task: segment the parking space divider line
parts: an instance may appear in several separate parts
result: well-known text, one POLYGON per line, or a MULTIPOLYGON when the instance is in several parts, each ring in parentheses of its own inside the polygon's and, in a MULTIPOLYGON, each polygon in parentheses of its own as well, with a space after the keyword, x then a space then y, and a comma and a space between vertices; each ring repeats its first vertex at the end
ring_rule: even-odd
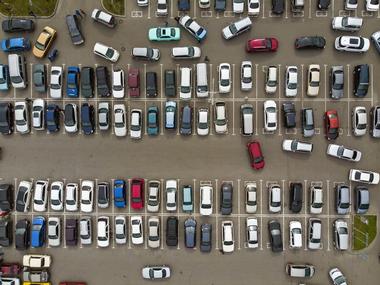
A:
POLYGON ((240 206, 240 186, 241 178, 237 179, 238 201, 238 250, 242 249, 241 248, 241 223, 240 206))
MULTIPOLYGON (((197 179, 193 179, 193 194, 192 192, 193 198, 193 214, 196 215, 196 205, 198 205, 197 202, 197 198, 196 200, 197 195, 195 194, 199 191, 196 191, 196 183, 197 179)), ((200 199, 199 200, 200 202, 200 199)))
POLYGON ((326 76, 327 70, 327 66, 328 65, 324 64, 324 83, 325 81, 324 91, 325 95, 324 93, 324 107, 326 113, 327 107, 327 74, 326 76))
POLYGON ((260 232, 259 230, 260 238, 260 250, 263 250, 263 208, 262 204, 263 198, 262 192, 263 186, 263 181, 264 180, 260 179, 260 232))
MULTIPOLYGON (((219 233, 218 216, 218 179, 215 179, 215 205, 214 209, 215 213, 215 219, 216 223, 215 227, 216 237, 216 242, 215 249, 218 250, 219 250, 219 233)), ((213 196, 214 198, 214 195, 213 196)))
POLYGON ((327 250, 330 251, 330 218, 330 201, 329 197, 330 187, 330 181, 328 180, 326 180, 327 204, 327 218, 328 228, 327 226, 328 231, 327 238, 328 236, 327 250))
POLYGON ((232 103, 232 135, 235 135, 235 85, 236 87, 235 80, 235 64, 232 64, 232 100, 233 98, 232 103))
POLYGON ((163 191, 164 185, 164 179, 160 179, 159 195, 161 212, 161 235, 160 237, 161 249, 164 249, 164 214, 163 210, 164 204, 164 195, 163 191))

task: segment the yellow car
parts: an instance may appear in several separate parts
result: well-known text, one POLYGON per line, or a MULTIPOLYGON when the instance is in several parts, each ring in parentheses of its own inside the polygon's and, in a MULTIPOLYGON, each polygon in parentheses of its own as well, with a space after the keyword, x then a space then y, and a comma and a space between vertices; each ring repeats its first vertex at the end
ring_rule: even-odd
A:
POLYGON ((51 46, 56 36, 56 30, 48 26, 45 26, 43 30, 37 39, 37 40, 33 48, 33 53, 36 57, 41 58, 43 58, 46 54, 51 46))
POLYGON ((23 285, 51 285, 51 283, 49 282, 23 282, 23 285))

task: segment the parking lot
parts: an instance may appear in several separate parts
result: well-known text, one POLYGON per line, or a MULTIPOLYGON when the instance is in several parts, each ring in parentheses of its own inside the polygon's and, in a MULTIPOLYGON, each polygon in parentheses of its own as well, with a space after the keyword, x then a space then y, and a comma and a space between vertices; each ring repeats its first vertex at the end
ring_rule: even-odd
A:
MULTIPOLYGON (((210 254, 200 253, 199 243, 195 249, 185 249, 183 223, 190 214, 180 211, 169 213, 162 206, 158 214, 138 212, 144 218, 146 238, 147 217, 158 215, 161 221, 161 248, 156 250, 149 249, 146 242, 141 246, 132 245, 129 238, 127 244, 122 246, 112 243, 108 249, 96 248, 96 244, 88 246, 30 249, 34 253, 47 253, 53 255, 52 280, 54 285, 64 279, 80 279, 92 284, 147 284, 141 277, 140 269, 147 264, 169 264, 172 268, 172 277, 166 284, 235 284, 237 279, 242 284, 298 284, 297 280, 287 278, 284 268, 287 262, 313 264, 316 268, 316 275, 304 284, 329 284, 328 269, 339 266, 351 284, 375 284, 379 275, 377 270, 380 245, 378 238, 363 252, 338 252, 333 247, 332 222, 338 218, 344 218, 351 226, 354 210, 347 216, 337 215, 335 208, 335 184, 343 183, 349 184, 352 196, 355 184, 347 181, 350 168, 380 171, 379 156, 379 141, 371 138, 368 133, 363 137, 354 137, 351 128, 351 109, 356 106, 364 106, 368 110, 380 102, 378 75, 380 71, 379 55, 373 47, 365 54, 339 53, 333 47, 335 37, 344 33, 331 30, 331 17, 348 14, 343 9, 343 0, 333 0, 328 12, 317 11, 313 0, 306 0, 304 13, 293 15, 287 2, 286 13, 280 17, 272 15, 270 1, 263 0, 260 15, 252 18, 253 26, 250 31, 228 42, 221 38, 221 29, 240 17, 229 11, 217 14, 213 9, 201 11, 194 0, 189 14, 209 30, 207 39, 200 45, 185 31, 181 30, 181 42, 148 42, 147 34, 148 28, 165 25, 176 26, 174 18, 179 15, 175 0, 171 1, 168 17, 156 17, 154 4, 144 8, 138 8, 135 1, 127 1, 126 16, 118 18, 118 26, 113 30, 92 21, 89 15, 94 8, 101 8, 100 1, 82 1, 66 0, 59 3, 57 13, 50 19, 37 19, 35 32, 31 36, 32 43, 45 25, 53 26, 59 33, 54 45, 60 52, 53 65, 72 66, 93 66, 106 65, 110 71, 117 66, 126 70, 130 67, 138 67, 141 75, 141 90, 145 90, 145 72, 156 71, 158 78, 158 98, 147 98, 143 91, 139 99, 119 99, 94 97, 90 99, 76 98, 51 99, 49 94, 35 93, 30 85, 26 90, 15 89, 0 95, 0 102, 43 98, 62 107, 69 102, 80 104, 87 101, 97 107, 100 102, 125 103, 128 110, 139 107, 145 114, 150 105, 159 106, 162 123, 166 99, 163 90, 164 69, 177 69, 177 82, 180 67, 191 67, 195 72, 195 64, 208 57, 210 97, 206 99, 192 98, 188 103, 195 109, 206 106, 212 111, 215 101, 226 101, 228 113, 228 134, 218 136, 212 127, 208 137, 199 137, 195 132, 189 137, 165 130, 161 124, 159 137, 148 136, 145 129, 141 140, 135 141, 129 137, 117 138, 111 129, 108 133, 97 130, 94 135, 66 134, 62 125, 60 133, 52 134, 34 130, 28 135, 15 134, 1 137, 2 156, 0 166, 0 180, 16 185, 22 180, 48 179, 49 181, 80 182, 85 179, 113 182, 117 178, 129 179, 136 177, 161 180, 162 185, 166 179, 177 179, 179 186, 193 185, 195 211, 191 214, 197 221, 197 244, 199 240, 199 225, 205 222, 213 224, 213 248, 210 254), (337 109, 340 120, 340 135, 336 142, 363 151, 363 159, 356 164, 328 157, 325 152, 329 142, 324 138, 323 115, 327 109, 337 109), (322 183, 325 202, 322 214, 317 216, 322 220, 322 250, 312 251, 307 249, 307 223, 311 215, 308 210, 309 188, 312 183, 322 183), (287 138, 304 140, 301 133, 300 110, 311 106, 315 111, 316 134, 310 141, 315 146, 311 154, 284 153, 281 148, 282 140, 287 138), (279 111, 283 102, 290 101, 295 103, 297 114, 297 128, 289 130, 283 126, 283 118, 279 112, 279 127, 275 133, 264 132, 263 103, 269 99, 275 100, 279 111), (352 95, 352 70, 356 64, 370 64, 371 78, 368 96, 358 99, 352 95), (85 45, 74 47, 67 32, 65 16, 78 8, 85 10, 88 14, 81 22, 82 31, 86 40, 85 45), (277 37, 280 47, 276 53, 246 54, 244 47, 246 40, 255 37, 277 37), (344 98, 334 101, 329 95, 329 70, 332 65, 343 65, 345 69, 344 98), (209 218, 199 215, 199 184, 204 181, 210 181, 214 188, 214 212, 209 218), (326 38, 327 44, 324 50, 298 51, 294 49, 294 38, 304 35, 320 35, 326 38), (248 102, 253 105, 255 113, 253 138, 240 136, 240 105, 248 102), (250 168, 246 144, 253 139, 260 141, 267 165, 259 172, 250 168), (232 220, 235 228, 235 253, 221 255, 221 222, 225 220, 232 220), (298 65, 300 87, 296 98, 284 97, 285 67, 289 65, 298 65), (222 216, 219 212, 220 185, 225 181, 231 181, 234 187, 232 216, 222 216), (281 222, 284 252, 275 254, 270 249, 267 225, 272 218, 281 222), (304 201, 301 213, 295 215, 289 211, 289 182, 303 182, 304 201), (169 57, 172 46, 200 46, 202 51, 201 60, 175 61, 169 57), (306 96, 307 71, 309 64, 321 65, 321 79, 319 95, 314 98, 306 96), (232 68, 232 91, 227 95, 219 95, 217 66, 224 61, 230 63, 232 68), (168 248, 164 242, 166 217, 172 215, 179 217, 179 243, 177 248, 168 248), (259 219, 259 247, 256 251, 246 248, 245 219, 252 216, 259 219), (157 62, 134 61, 130 55, 132 47, 147 46, 160 48, 162 58, 157 62), (102 42, 117 49, 121 54, 119 61, 112 65, 92 54, 94 42, 102 42), (282 189, 283 211, 277 214, 269 213, 267 185, 278 182, 282 189), (258 184, 258 209, 256 214, 246 214, 244 185, 253 180, 258 184), (244 92, 240 90, 240 65, 243 60, 252 60, 254 81, 252 91, 244 92), (289 248, 289 223, 292 219, 300 221, 303 227, 303 249, 294 250, 289 248), (264 91, 265 73, 268 65, 277 65, 279 70, 279 86, 275 95, 266 95, 264 91)), ((353 15, 363 17, 365 22, 359 35, 367 37, 379 29, 380 13, 368 14, 363 3, 353 15)), ((107 209, 95 209, 90 215, 94 226, 97 217, 104 215, 112 217, 120 214, 130 217, 137 213, 129 206, 122 210, 114 208, 113 204, 107 209)), ((371 203, 369 214, 379 213, 380 194, 377 186, 370 186, 371 203)), ((45 63, 49 71, 52 64, 46 59, 38 61, 29 52, 26 56, 30 83, 33 63, 45 63)), ((67 218, 89 216, 83 213, 55 213, 47 211, 43 216, 60 216, 63 223, 67 218)), ((5 250, 5 257, 11 261, 19 261, 23 253, 10 248, 5 250)), ((0 63, 6 63, 6 54, 0 53, 0 63)), ((26 216, 16 212, 12 218, 17 220, 26 216)), ((30 212, 25 215, 30 219, 38 213, 30 212)), ((181 106, 186 103, 176 97, 175 101, 181 106)), ((179 194, 178 206, 182 198, 179 194)))

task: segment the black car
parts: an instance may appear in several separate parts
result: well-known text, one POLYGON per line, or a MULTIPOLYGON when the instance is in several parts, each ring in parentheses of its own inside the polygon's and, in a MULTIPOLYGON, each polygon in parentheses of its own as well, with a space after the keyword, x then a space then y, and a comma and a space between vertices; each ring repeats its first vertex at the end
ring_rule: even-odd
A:
POLYGON ((13 234, 12 231, 12 226, 11 221, 3 220, 1 221, 0 222, 0 246, 7 247, 9 247, 12 243, 12 238, 13 234))
POLYGON ((283 250, 283 246, 281 230, 281 226, 279 222, 275 220, 273 220, 268 223, 268 227, 270 239, 271 247, 273 252, 282 252, 283 250))
POLYGON ((80 45, 84 43, 84 39, 81 33, 80 28, 78 21, 78 19, 76 15, 67 15, 66 18, 66 22, 71 39, 73 44, 76 45, 80 45))
POLYGON ((38 92, 42 92, 42 93, 46 92, 47 81, 46 78, 46 66, 43 64, 34 64, 33 67, 33 72, 32 77, 33 75, 33 80, 34 90, 38 92))
POLYGON ((192 133, 192 108, 188 105, 187 105, 182 108, 181 119, 180 130, 180 134, 182 135, 191 135, 192 133))
POLYGON ((282 108, 284 119, 284 126, 287 128, 295 128, 296 126, 296 111, 295 106, 293 102, 285 102, 284 104, 283 102, 282 108))
POLYGON ((158 92, 157 89, 157 73, 155 72, 146 72, 146 96, 149 97, 157 97, 158 92))
POLYGON ((54 104, 49 104, 46 109, 46 117, 45 115, 47 130, 51 133, 59 131, 60 125, 60 109, 58 105, 54 104))
POLYGON ((312 48, 321 49, 325 48, 326 42, 325 38, 320 36, 302 36, 304 37, 300 37, 295 40, 295 48, 298 49, 310 49, 312 48))
POLYGON ((302 183, 291 183, 290 185, 289 204, 289 209, 294 213, 298 213, 301 211, 302 207, 303 187, 302 183))
POLYGON ((283 0, 272 0, 272 12, 273 14, 280 15, 284 13, 285 7, 285 1, 283 0))
POLYGON ((215 0, 214 5, 214 7, 215 11, 220 12, 224 12, 226 9, 226 0, 215 0))
POLYGON ((173 216, 169 216, 167 219, 166 228, 166 242, 167 246, 177 246, 178 244, 178 218, 173 216))
POLYGON ((65 105, 64 114, 64 122, 65 126, 70 127, 77 126, 77 119, 75 114, 79 113, 78 112, 77 107, 75 104, 69 103, 65 105))
POLYGON ((212 225, 210 224, 202 224, 201 227, 200 247, 201 252, 210 252, 212 248, 212 225))
POLYGON ((28 19, 16 18, 12 18, 14 19, 3 20, 2 24, 2 28, 4 32, 14 32, 33 31, 34 29, 34 24, 33 20, 28 19))
POLYGON ((354 78, 353 79, 354 83, 353 84, 353 90, 354 96, 359 97, 363 97, 367 95, 369 86, 369 80, 370 74, 369 65, 367 64, 363 64, 361 65, 357 65, 354 67, 353 74, 354 78))
POLYGON ((94 133, 95 129, 94 109, 94 107, 93 106, 88 104, 89 103, 83 103, 81 107, 81 126, 84 134, 87 135, 94 133))
POLYGON ((233 187, 231 183, 229 182, 223 182, 221 186, 220 201, 220 210, 222 215, 230 215, 232 212, 232 205, 233 195, 233 187))
POLYGON ((10 103, 0 103, 0 133, 6 135, 13 133, 14 125, 14 116, 13 105, 10 103))
POLYGON ((330 4, 330 0, 318 0, 317 7, 320 10, 327 10, 329 8, 330 4))
POLYGON ((165 91, 165 95, 168 97, 175 97, 176 95, 176 75, 175 70, 165 70, 164 77, 165 91))
POLYGON ((98 189, 97 194, 98 207, 101 208, 107 208, 109 205, 109 183, 107 182, 99 182, 97 186, 98 189))
POLYGON ((193 218, 189 218, 185 220, 184 225, 185 240, 185 244, 186 248, 194 248, 196 245, 196 222, 193 218))
POLYGON ((96 68, 96 81, 98 96, 103 97, 109 97, 111 94, 109 84, 109 80, 108 71, 106 66, 99 66, 97 67, 96 68))
POLYGON ((82 68, 81 69, 80 76, 81 76, 80 80, 80 84, 81 90, 80 91, 83 97, 88 98, 92 98, 94 95, 94 69, 91 67, 84 67, 82 68))
POLYGON ((13 208, 13 188, 11 184, 0 184, 0 216, 3 216, 10 212, 13 208))
POLYGON ((28 249, 30 242, 30 222, 26 219, 22 219, 18 221, 17 220, 15 231, 15 245, 17 250, 24 250, 28 249))
POLYGON ((65 237, 66 245, 70 246, 74 246, 77 245, 78 235, 78 223, 77 219, 66 219, 65 226, 65 237))
POLYGON ((189 11, 190 9, 190 0, 178 0, 178 10, 181 11, 189 11))

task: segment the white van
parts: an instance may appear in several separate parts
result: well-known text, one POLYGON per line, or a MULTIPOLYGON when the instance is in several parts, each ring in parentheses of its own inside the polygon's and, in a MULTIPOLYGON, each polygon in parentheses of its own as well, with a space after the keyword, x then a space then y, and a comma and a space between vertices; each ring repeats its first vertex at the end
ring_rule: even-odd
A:
POLYGON ((25 57, 17 54, 10 54, 9 56, 8 54, 9 73, 11 82, 13 87, 16 88, 26 88, 27 86, 26 64, 26 62, 25 57))
POLYGON ((180 99, 188 100, 191 99, 191 68, 186 67, 182 67, 180 70, 180 94, 180 99))
POLYGON ((250 104, 243 104, 240 109, 241 113, 241 123, 242 135, 246 136, 250 136, 253 135, 254 131, 253 120, 254 110, 252 105, 250 104))
POLYGON ((196 66, 196 94, 198 98, 204 98, 209 96, 208 81, 207 68, 207 64, 205 63, 198 63, 196 66))
POLYGON ((306 265, 299 265, 291 264, 287 264, 286 267, 286 271, 289 276, 299 278, 303 278, 307 277, 310 278, 314 276, 315 270, 314 266, 305 264, 306 265))

